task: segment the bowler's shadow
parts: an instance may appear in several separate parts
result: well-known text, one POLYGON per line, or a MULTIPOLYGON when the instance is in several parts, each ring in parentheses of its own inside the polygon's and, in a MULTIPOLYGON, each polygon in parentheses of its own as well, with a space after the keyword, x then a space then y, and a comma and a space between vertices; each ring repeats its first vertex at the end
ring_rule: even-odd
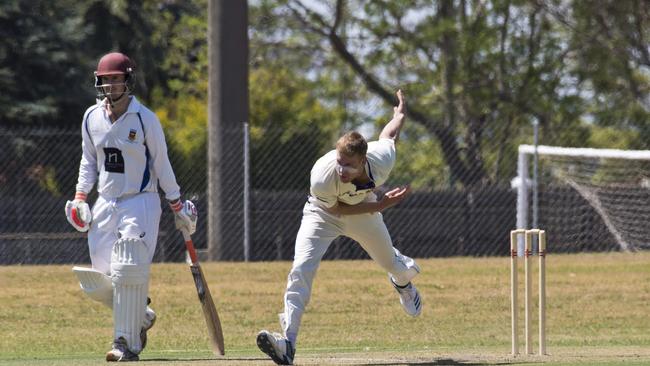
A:
POLYGON ((273 362, 267 357, 234 357, 222 358, 216 357, 214 358, 152 358, 142 359, 138 362, 163 362, 176 363, 174 362, 183 363, 192 362, 207 361, 224 362, 245 361, 258 362, 262 361, 266 361, 273 362))
POLYGON ((443 359, 445 358, 428 361, 402 362, 393 362, 371 363, 361 364, 364 366, 396 366, 400 365, 409 366, 441 366, 445 365, 468 366, 485 366, 508 365, 512 363, 508 362, 482 362, 466 361, 450 359, 443 359))

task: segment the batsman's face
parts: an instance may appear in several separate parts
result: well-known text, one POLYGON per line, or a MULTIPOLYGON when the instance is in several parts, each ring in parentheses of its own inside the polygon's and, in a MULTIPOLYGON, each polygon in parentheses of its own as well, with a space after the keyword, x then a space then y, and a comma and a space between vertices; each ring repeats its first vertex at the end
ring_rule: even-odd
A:
POLYGON ((345 183, 349 183, 356 178, 361 176, 364 171, 365 157, 359 156, 357 155, 349 156, 342 154, 337 151, 337 163, 336 170, 341 182, 345 183))
POLYGON ((125 80, 125 75, 121 74, 116 75, 112 75, 102 76, 101 83, 102 81, 102 87, 105 94, 111 96, 117 97, 124 93, 126 89, 125 80))

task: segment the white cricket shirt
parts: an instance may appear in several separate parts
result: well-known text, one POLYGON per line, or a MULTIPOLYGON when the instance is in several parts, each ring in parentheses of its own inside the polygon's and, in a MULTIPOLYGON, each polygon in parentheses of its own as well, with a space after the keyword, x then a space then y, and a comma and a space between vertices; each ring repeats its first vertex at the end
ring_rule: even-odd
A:
POLYGON ((104 102, 99 102, 86 110, 82 124, 82 154, 76 191, 88 193, 96 182, 98 191, 103 197, 111 199, 143 192, 156 192, 159 183, 169 201, 180 197, 180 191, 167 154, 167 147, 162 128, 156 115, 138 101, 135 97, 131 95, 128 109, 115 123, 111 123, 106 111, 104 102))
POLYGON ((311 171, 311 182, 309 202, 318 206, 333 207, 338 200, 351 206, 362 202, 375 199, 373 189, 385 183, 395 163, 396 155, 394 139, 381 139, 377 141, 369 142, 366 156, 367 160, 365 168, 371 181, 363 186, 358 186, 351 182, 347 183, 341 182, 336 170, 337 164, 336 150, 332 150, 319 159, 314 165, 311 171))

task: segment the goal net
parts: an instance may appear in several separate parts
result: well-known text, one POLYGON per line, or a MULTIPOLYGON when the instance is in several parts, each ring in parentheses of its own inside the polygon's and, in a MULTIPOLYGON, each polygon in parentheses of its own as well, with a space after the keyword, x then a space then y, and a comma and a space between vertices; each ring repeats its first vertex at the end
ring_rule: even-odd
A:
POLYGON ((529 217, 536 217, 540 228, 547 230, 549 237, 549 249, 555 252, 597 251, 615 250, 628 251, 650 249, 650 151, 641 151, 537 146, 537 184, 535 185, 534 162, 535 146, 521 145, 519 149, 519 181, 527 184, 519 184, 517 227, 531 226, 529 217), (535 186, 537 189, 538 204, 532 204, 535 200, 535 186))

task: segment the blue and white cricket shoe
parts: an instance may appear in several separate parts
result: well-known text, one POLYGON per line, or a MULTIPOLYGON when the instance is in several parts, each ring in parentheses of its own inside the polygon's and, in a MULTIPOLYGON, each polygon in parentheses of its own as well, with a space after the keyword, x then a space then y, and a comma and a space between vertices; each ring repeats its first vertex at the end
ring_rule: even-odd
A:
POLYGON ((291 342, 280 334, 262 330, 257 334, 257 344, 260 350, 269 356, 277 365, 292 365, 295 352, 295 350, 291 342))
POLYGON ((407 314, 411 316, 416 317, 420 315, 422 308, 422 303, 421 298, 418 291, 415 286, 410 282, 405 286, 398 286, 390 277, 391 283, 398 293, 400 298, 400 303, 407 314))

